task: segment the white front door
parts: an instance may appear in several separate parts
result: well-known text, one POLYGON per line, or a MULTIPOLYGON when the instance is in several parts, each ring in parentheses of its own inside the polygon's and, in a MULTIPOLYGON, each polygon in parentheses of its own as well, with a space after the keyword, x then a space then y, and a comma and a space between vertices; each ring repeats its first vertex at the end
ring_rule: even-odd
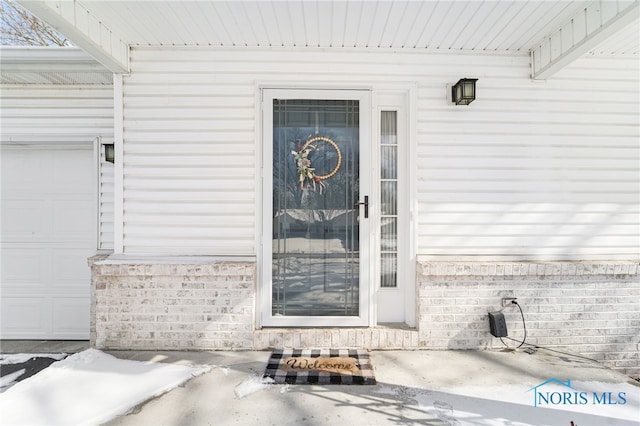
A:
POLYGON ((263 93, 263 236, 262 240, 261 321, 263 326, 370 326, 373 288, 371 277, 372 244, 370 219, 371 199, 371 104, 369 91, 265 89, 263 93))

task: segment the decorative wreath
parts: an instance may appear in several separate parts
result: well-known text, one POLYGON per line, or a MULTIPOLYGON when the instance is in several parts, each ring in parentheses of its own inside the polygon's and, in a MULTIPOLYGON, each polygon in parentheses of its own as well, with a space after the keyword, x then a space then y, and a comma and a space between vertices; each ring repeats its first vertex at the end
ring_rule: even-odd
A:
POLYGON ((342 159, 342 155, 340 150, 338 146, 332 139, 326 137, 318 136, 309 140, 303 145, 302 150, 309 146, 314 142, 319 141, 325 142, 332 146, 336 152, 337 156, 337 163, 333 170, 329 173, 325 175, 320 175, 316 176, 321 180, 327 179, 335 175, 339 170, 341 166, 342 159))
POLYGON ((315 191, 317 188, 321 192, 326 188, 322 181, 333 176, 339 171, 342 161, 342 154, 337 144, 329 138, 321 136, 317 136, 306 141, 304 145, 299 145, 300 151, 292 151, 297 168, 299 185, 301 190, 307 187, 312 187, 315 191), (324 175, 317 175, 312 165, 311 160, 308 158, 312 150, 318 150, 314 142, 323 142, 327 143, 333 147, 337 154, 337 163, 332 171, 324 175))

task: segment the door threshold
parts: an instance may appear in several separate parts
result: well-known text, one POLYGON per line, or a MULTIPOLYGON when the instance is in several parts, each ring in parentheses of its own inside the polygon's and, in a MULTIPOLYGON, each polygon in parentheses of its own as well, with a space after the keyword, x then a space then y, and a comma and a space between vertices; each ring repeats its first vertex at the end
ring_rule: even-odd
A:
POLYGON ((405 324, 394 323, 381 325, 373 327, 335 328, 264 328, 253 332, 253 349, 257 350, 280 349, 292 349, 321 348, 340 349, 345 348, 379 350, 403 349, 408 350, 419 349, 419 334, 417 330, 410 328, 405 324))
POLYGON ((417 329, 408 325, 405 323, 398 323, 391 322, 387 323, 378 323, 377 327, 375 328, 391 329, 406 330, 412 330, 417 331, 417 329))

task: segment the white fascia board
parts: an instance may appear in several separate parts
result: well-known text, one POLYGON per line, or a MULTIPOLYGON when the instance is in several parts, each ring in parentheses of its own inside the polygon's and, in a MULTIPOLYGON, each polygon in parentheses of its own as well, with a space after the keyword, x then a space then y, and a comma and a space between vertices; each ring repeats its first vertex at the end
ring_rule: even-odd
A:
POLYGON ((77 2, 65 2, 30 0, 15 0, 22 6, 65 36, 76 46, 83 50, 108 69, 114 73, 121 74, 129 72, 129 46, 125 43, 96 17, 92 15, 77 2), (82 29, 78 24, 82 16, 82 29))
POLYGON ((541 39, 530 52, 531 56, 532 79, 543 80, 548 78, 569 64, 594 48, 611 36, 640 18, 640 2, 636 0, 628 5, 625 9, 619 11, 606 22, 603 22, 603 11, 599 2, 595 2, 573 17, 557 30, 541 39), (582 30, 589 27, 588 19, 592 21, 594 17, 603 23, 592 31, 582 30), (563 46, 567 39, 573 40, 569 46, 563 46), (555 57, 554 52, 562 52, 555 57), (575 31, 577 25, 579 30, 575 31))
POLYGON ((92 57, 82 50, 76 47, 64 47, 32 46, 0 46, 0 60, 3 63, 32 63, 55 62, 68 62, 93 63, 97 62, 92 57))

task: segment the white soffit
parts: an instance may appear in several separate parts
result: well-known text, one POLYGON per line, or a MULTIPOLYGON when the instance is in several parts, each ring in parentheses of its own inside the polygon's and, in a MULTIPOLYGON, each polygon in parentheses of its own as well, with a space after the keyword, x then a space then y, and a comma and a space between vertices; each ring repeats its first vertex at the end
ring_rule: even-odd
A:
MULTIPOLYGON (((77 45, 85 50, 114 72, 126 71, 128 67, 128 47, 149 46, 286 47, 396 49, 420 51, 458 51, 512 53, 525 55, 537 48, 541 42, 595 3, 608 10, 624 8, 640 0, 598 0, 594 1, 568 0, 442 0, 438 1, 392 0, 186 0, 126 0, 122 1, 64 0, 17 0, 23 5, 60 30, 77 45)), ((637 54, 637 32, 630 31, 615 35, 615 44, 592 46, 591 54, 637 54)))
POLYGON ((15 0, 40 19, 48 24, 67 37, 73 45, 81 48, 110 70, 116 73, 128 72, 129 46, 97 16, 84 7, 79 1, 71 0, 15 0))
POLYGON ((542 37, 590 3, 586 1, 395 1, 386 0, 374 1, 363 0, 355 1, 307 0, 285 1, 228 1, 214 0, 186 1, 95 1, 79 0, 78 3, 130 46, 242 46, 378 48, 526 52, 542 37))

